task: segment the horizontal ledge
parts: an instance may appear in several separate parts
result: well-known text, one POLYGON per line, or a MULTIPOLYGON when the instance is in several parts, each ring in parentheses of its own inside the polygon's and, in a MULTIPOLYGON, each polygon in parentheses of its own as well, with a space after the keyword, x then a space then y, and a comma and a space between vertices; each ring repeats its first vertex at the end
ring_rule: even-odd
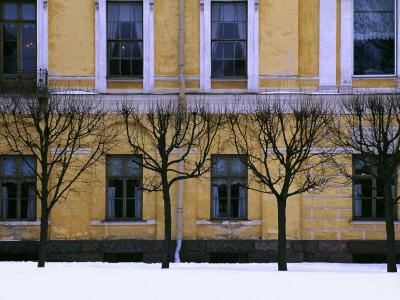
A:
MULTIPOLYGON (((375 220, 350 220, 350 223, 353 224, 385 224, 387 223, 383 220, 381 221, 375 220)), ((395 221, 394 224, 400 224, 400 221, 395 221)))
MULTIPOLYGON (((39 226, 41 225, 41 221, 40 220, 34 221, 6 221, 1 220, 0 222, 0 226, 39 226)), ((48 221, 48 225, 50 225, 50 221, 48 221)))
POLYGON ((129 226, 148 225, 156 225, 157 223, 157 221, 153 219, 154 220, 142 220, 122 221, 106 221, 102 220, 96 221, 90 221, 90 225, 93 226, 129 226))
POLYGON ((232 221, 214 220, 196 220, 196 225, 243 225, 250 226, 261 225, 262 223, 262 221, 261 220, 257 220, 241 221, 240 220, 236 221, 232 221))

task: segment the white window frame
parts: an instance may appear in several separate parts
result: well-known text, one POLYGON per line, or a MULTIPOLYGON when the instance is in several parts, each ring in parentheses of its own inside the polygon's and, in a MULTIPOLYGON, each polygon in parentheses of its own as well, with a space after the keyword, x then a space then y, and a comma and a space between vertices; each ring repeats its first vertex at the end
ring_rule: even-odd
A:
POLYGON ((37 0, 37 14, 36 18, 37 34, 37 70, 43 69, 44 70, 48 70, 48 0, 37 0))
MULTIPOLYGON (((96 65, 95 88, 98 93, 107 93, 107 0, 95 0, 96 11, 95 12, 95 20, 96 58, 95 67, 96 65)), ((143 4, 143 93, 151 93, 154 89, 154 0, 142 0, 143 4)), ((109 2, 131 2, 135 0, 111 0, 109 2)), ((129 81, 135 81, 135 79, 126 78, 129 81)), ((117 93, 122 91, 116 90, 117 93)))
MULTIPOLYGON (((247 9, 248 13, 247 18, 247 73, 248 92, 258 93, 259 89, 259 27, 259 0, 216 0, 213 2, 247 2, 247 9)), ((200 90, 207 93, 211 92, 211 3, 214 0, 200 0, 200 90)))
POLYGON ((352 78, 359 78, 398 78, 398 89, 400 86, 400 53, 399 49, 400 45, 400 33, 398 21, 400 19, 399 14, 400 0, 395 0, 395 46, 395 74, 369 75, 354 75, 354 59, 353 18, 354 13, 353 8, 353 0, 341 0, 341 33, 340 74, 340 88, 343 90, 350 90, 352 87, 352 78))

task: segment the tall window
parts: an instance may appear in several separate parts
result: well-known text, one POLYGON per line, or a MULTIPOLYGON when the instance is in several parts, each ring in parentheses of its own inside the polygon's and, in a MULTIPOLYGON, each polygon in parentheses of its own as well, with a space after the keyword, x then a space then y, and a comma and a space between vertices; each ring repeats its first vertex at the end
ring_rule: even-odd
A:
POLYGON ((213 156, 212 161, 212 182, 211 187, 212 209, 211 215, 213 219, 246 219, 247 195, 246 189, 247 181, 247 169, 238 156, 230 155, 224 156, 213 156))
POLYGON ((107 5, 108 49, 108 76, 143 76, 143 7, 141 2, 108 2, 107 5))
POLYGON ((395 74, 395 0, 354 0, 354 75, 376 75, 395 74))
POLYGON ((212 41, 211 45, 212 49, 212 58, 211 73, 212 77, 230 77, 234 76, 239 77, 247 75, 247 68, 246 64, 247 52, 247 3, 235 2, 231 3, 227 2, 217 3, 219 2, 212 2, 212 41))
POLYGON ((0 164, 1 174, 0 178, 2 190, 0 195, 1 199, 1 215, 2 219, 30 220, 35 219, 36 205, 35 187, 36 185, 35 171, 36 165, 34 158, 28 156, 24 157, 16 156, 2 156, 0 159, 0 164))
POLYGON ((17 74, 18 72, 27 73, 34 73, 36 70, 36 1, 32 0, 6 0, 0 2, 0 35, 1 45, 0 49, 1 69, 0 73, 9 74, 17 74))
POLYGON ((142 185, 142 170, 138 163, 141 159, 137 156, 125 155, 119 156, 107 156, 107 219, 142 219, 142 198, 140 189, 142 185))
MULTIPOLYGON (((355 155, 353 158, 353 215, 355 219, 384 219, 385 215, 385 209, 383 187, 379 186, 375 176, 376 170, 368 160, 359 155, 355 155)), ((393 199, 396 195, 396 178, 394 174, 391 185, 392 195, 393 199)), ((395 208, 395 213, 397 212, 395 208)))

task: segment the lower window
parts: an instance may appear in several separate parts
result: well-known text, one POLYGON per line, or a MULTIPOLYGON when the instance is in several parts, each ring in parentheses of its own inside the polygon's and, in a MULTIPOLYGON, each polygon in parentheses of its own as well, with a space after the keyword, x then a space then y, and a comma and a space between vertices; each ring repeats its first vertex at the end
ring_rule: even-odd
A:
MULTIPOLYGON (((385 208, 383 187, 379 186, 375 177, 376 171, 372 165, 367 159, 360 155, 358 155, 353 157, 353 215, 354 219, 385 219, 385 208)), ((396 177, 394 175, 391 181, 391 189, 393 200, 396 196, 396 177)), ((394 209, 395 219, 397 219, 397 214, 396 216, 397 209, 394 209)))
POLYGON ((36 179, 35 174, 36 164, 34 158, 28 156, 24 157, 20 156, 1 156, 0 161, 1 175, 0 177, 2 190, 0 194, 1 199, 0 204, 1 218, 8 220, 34 220, 36 216, 36 196, 35 192, 36 186, 36 179))
POLYGON ((246 187, 247 183, 247 170, 245 166, 241 161, 239 156, 229 155, 223 156, 212 156, 212 173, 211 196, 212 201, 211 210, 211 217, 214 219, 246 219, 247 195, 247 191, 246 187))
POLYGON ((138 163, 142 159, 137 156, 126 155, 114 156, 107 156, 107 212, 106 214, 108 219, 142 219, 142 195, 141 191, 142 183, 142 170, 138 163))

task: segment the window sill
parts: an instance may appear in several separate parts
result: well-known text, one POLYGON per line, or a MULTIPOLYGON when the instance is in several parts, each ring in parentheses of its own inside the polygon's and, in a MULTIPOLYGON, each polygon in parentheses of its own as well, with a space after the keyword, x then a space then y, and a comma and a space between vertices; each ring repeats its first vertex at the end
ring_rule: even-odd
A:
POLYGON ((253 226, 257 226, 261 225, 262 221, 260 220, 196 220, 196 225, 236 225, 253 226))
MULTIPOLYGON (((384 224, 387 223, 383 220, 350 220, 350 224, 384 224)), ((400 224, 400 221, 394 221, 394 224, 400 224)))
POLYGON ((397 79, 398 77, 398 76, 393 74, 387 75, 383 74, 381 75, 374 74, 370 75, 352 75, 352 78, 355 79, 361 79, 365 78, 370 79, 397 79))
POLYGON ((157 224, 157 221, 155 220, 130 220, 114 221, 100 220, 98 221, 90 221, 90 225, 93 226, 106 226, 104 225, 111 226, 128 226, 147 225, 153 225, 157 224))
POLYGON ((113 81, 119 82, 123 81, 132 82, 141 82, 143 81, 143 77, 107 77, 107 80, 108 82, 113 81))
POLYGON ((211 77, 211 80, 214 81, 247 81, 248 79, 248 77, 211 77))
MULTIPOLYGON (((0 220, 0 226, 39 226, 41 225, 41 221, 39 220, 34 221, 12 220, 0 220)), ((50 221, 48 221, 48 225, 50 225, 50 221)))

